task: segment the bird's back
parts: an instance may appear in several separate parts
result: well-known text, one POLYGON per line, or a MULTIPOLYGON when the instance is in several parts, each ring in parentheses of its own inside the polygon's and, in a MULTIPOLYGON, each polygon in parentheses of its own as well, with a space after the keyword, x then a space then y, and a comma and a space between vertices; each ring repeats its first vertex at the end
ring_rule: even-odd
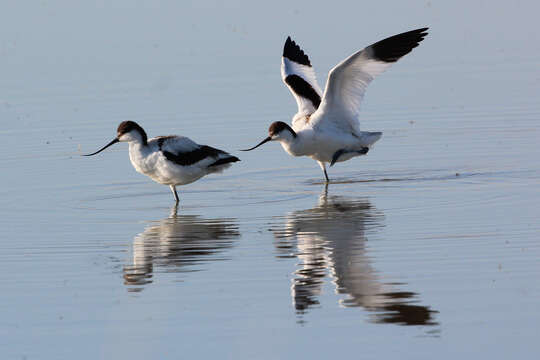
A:
POLYGON ((188 152, 193 151, 201 146, 189 138, 184 136, 172 135, 168 136, 160 136, 153 138, 148 141, 149 146, 156 148, 160 151, 165 151, 170 152, 176 154, 188 152))

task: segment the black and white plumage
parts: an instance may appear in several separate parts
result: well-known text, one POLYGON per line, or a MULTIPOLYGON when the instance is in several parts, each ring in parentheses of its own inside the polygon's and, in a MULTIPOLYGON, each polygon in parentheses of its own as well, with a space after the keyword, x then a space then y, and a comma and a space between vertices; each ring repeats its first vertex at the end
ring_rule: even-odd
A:
POLYGON ((297 102, 298 108, 298 112, 293 119, 293 126, 296 119, 300 120, 316 111, 320 104, 321 100, 322 92, 317 82, 315 72, 308 57, 295 42, 288 37, 285 43, 283 53, 282 60, 281 73, 283 82, 287 85, 297 102))
POLYGON ((143 128, 133 121, 124 121, 118 126, 117 135, 111 142, 96 152, 83 156, 92 156, 102 151, 108 147, 118 142, 128 142, 130 159, 132 164, 136 171, 148 176, 153 180, 161 184, 169 185, 177 203, 179 199, 176 190, 176 185, 183 185, 191 183, 208 174, 220 172, 229 167, 234 162, 241 161, 236 157, 231 155, 224 151, 205 145, 200 145, 185 136, 159 136, 148 140, 146 133, 143 128))
POLYGON ((383 132, 371 132, 361 131, 358 117, 360 110, 360 105, 367 87, 373 79, 402 57, 407 54, 421 42, 427 34, 427 28, 421 28, 396 35, 377 42, 353 54, 335 66, 329 73, 324 92, 322 92, 317 82, 314 70, 308 57, 298 45, 288 37, 284 45, 281 70, 282 79, 296 99, 298 110, 292 120, 292 127, 282 122, 274 122, 269 129, 269 136, 249 151, 269 141, 279 141, 284 149, 293 156, 308 156, 317 161, 323 170, 327 183, 326 163, 333 165, 367 153, 373 144, 381 138, 383 132))

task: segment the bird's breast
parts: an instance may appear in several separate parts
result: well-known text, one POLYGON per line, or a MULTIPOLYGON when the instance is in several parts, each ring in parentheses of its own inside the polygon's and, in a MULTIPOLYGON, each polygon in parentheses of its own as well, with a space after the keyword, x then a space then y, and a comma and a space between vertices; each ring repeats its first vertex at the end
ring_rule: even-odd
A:
POLYGON ((135 170, 140 173, 151 176, 155 173, 157 169, 156 167, 159 155, 159 152, 153 151, 146 151, 141 147, 130 147, 129 156, 130 156, 130 160, 135 170))

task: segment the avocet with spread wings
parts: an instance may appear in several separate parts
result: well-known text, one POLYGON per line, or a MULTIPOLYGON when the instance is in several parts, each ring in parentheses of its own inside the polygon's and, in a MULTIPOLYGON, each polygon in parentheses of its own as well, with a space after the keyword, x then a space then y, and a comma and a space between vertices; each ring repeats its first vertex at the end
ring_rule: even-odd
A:
POLYGON ((337 162, 345 161, 354 157, 367 154, 371 146, 382 136, 382 132, 371 132, 361 131, 358 118, 360 107, 366 88, 375 77, 418 45, 427 34, 428 28, 421 28, 396 35, 377 42, 353 54, 337 65, 329 72, 326 87, 323 94, 317 82, 314 70, 308 57, 298 45, 288 37, 285 43, 282 60, 281 72, 283 80, 294 96, 298 106, 298 111, 292 119, 292 127, 283 122, 273 122, 269 128, 269 136, 257 145, 243 151, 250 151, 269 141, 279 141, 286 152, 294 156, 308 156, 317 161, 324 173, 326 182, 329 181, 326 169, 326 162, 332 166, 337 162))

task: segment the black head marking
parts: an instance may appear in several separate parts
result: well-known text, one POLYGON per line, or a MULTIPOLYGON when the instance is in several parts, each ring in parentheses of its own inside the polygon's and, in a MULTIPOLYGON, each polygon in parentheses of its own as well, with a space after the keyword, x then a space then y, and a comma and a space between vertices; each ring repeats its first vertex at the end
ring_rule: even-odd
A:
POLYGON ((287 124, 283 122, 279 121, 271 124, 268 131, 269 131, 270 138, 271 137, 278 134, 283 131, 288 130, 296 139, 297 135, 293 129, 287 124))
POLYGON ((428 27, 402 33, 382 40, 370 46, 373 51, 373 57, 378 60, 386 62, 395 62, 400 58, 410 52, 413 48, 417 47, 427 34, 428 27))
POLYGON ((120 123, 117 129, 117 133, 120 135, 127 133, 133 130, 137 130, 139 131, 143 129, 135 122, 133 121, 124 121, 120 123))
POLYGON ((284 46, 283 53, 283 57, 285 57, 292 61, 293 61, 302 65, 311 66, 310 61, 307 55, 303 51, 289 36, 286 41, 284 46))
POLYGON ((117 136, 119 137, 134 130, 140 133, 142 137, 142 141, 145 146, 147 143, 147 135, 143 128, 133 121, 124 121, 119 124, 117 131, 117 136))

